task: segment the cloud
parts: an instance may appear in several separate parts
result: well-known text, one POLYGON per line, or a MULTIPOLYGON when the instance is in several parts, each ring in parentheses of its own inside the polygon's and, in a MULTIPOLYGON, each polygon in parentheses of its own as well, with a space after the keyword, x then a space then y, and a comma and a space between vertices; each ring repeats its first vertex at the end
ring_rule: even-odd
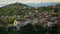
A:
POLYGON ((20 0, 19 3, 21 1, 23 3, 45 3, 56 2, 60 2, 60 0, 21 0, 23 1, 20 0))
POLYGON ((16 0, 0 0, 0 4, 8 4, 13 3, 18 1, 16 0))
POLYGON ((45 3, 56 2, 60 2, 60 0, 0 0, 0 4, 8 4, 17 2, 26 3, 45 3))

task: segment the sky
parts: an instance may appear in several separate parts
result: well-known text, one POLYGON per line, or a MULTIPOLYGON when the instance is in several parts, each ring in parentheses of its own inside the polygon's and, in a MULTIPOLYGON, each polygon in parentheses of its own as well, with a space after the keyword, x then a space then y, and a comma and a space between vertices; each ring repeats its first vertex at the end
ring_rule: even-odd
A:
POLYGON ((0 0, 0 4, 8 4, 17 2, 26 3, 45 3, 56 2, 60 2, 60 0, 0 0))
POLYGON ((1 6, 5 4, 9 4, 17 2, 26 3, 47 3, 56 2, 60 2, 60 0, 0 0, 0 6, 1 6))

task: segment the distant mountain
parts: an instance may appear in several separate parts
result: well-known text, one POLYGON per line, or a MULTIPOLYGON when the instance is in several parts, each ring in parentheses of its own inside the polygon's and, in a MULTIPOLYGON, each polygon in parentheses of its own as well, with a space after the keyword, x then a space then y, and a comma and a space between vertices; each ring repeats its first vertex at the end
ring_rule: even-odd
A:
POLYGON ((26 5, 34 7, 38 7, 41 6, 39 7, 44 6, 49 6, 53 5, 60 4, 60 2, 55 2, 51 3, 26 3, 26 5))
POLYGON ((6 5, 7 4, 0 4, 0 7, 2 7, 6 5))

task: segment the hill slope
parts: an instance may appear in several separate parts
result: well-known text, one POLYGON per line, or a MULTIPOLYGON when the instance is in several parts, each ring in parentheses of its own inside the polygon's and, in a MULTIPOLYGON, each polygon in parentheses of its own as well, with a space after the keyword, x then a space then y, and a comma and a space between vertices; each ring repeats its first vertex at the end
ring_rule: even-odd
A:
POLYGON ((18 3, 13 3, 15 4, 11 4, 0 8, 0 16, 3 15, 9 15, 7 16, 11 15, 15 15, 20 14, 18 15, 25 14, 26 14, 27 11, 27 13, 33 10, 43 10, 41 11, 45 10, 43 11, 48 10, 50 10, 55 8, 60 9, 60 4, 55 5, 51 6, 44 7, 46 6, 42 7, 31 7, 24 4, 18 3))
POLYGON ((15 4, 11 4, 0 8, 0 15, 15 15, 19 13, 20 11, 24 11, 32 9, 33 8, 24 4, 18 3, 13 3, 15 4))

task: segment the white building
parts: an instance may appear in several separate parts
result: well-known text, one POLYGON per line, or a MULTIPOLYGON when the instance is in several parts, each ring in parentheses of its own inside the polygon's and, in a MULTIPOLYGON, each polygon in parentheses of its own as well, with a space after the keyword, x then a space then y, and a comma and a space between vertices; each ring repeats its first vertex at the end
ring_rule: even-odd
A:
POLYGON ((20 30, 20 27, 22 27, 28 24, 29 23, 33 24, 37 23, 37 19, 32 19, 34 20, 28 19, 24 20, 15 20, 13 24, 13 26, 17 28, 17 30, 20 30))
POLYGON ((17 30, 20 30, 20 27, 25 25, 28 24, 24 21, 20 20, 15 20, 13 24, 13 26, 17 28, 17 30))

